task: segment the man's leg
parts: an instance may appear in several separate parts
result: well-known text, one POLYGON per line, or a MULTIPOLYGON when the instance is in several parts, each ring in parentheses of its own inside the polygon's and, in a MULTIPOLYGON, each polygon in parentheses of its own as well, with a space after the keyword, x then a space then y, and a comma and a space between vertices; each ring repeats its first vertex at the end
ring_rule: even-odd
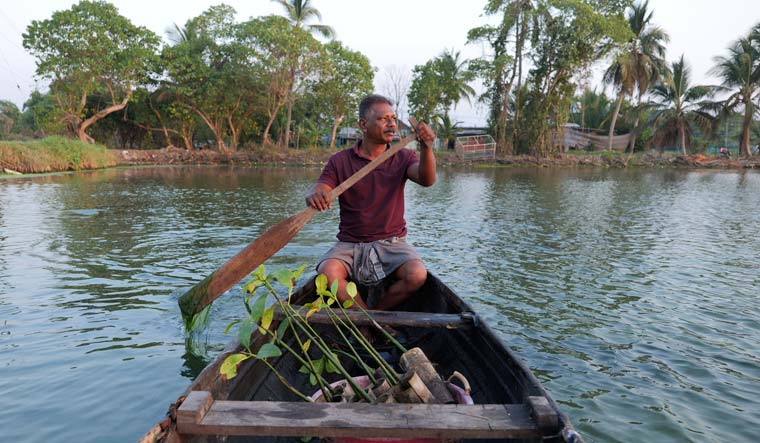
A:
MULTIPOLYGON (((338 280, 338 298, 341 303, 351 298, 347 293, 346 288, 348 281, 348 272, 345 265, 341 260, 335 259, 328 259, 320 263, 317 270, 318 274, 326 274, 328 281, 328 288, 332 285, 333 281, 338 280)), ((368 309, 366 304, 360 295, 353 299, 354 301, 365 309, 368 309)))
POLYGON ((375 308, 378 310, 389 310, 399 305, 406 300, 420 288, 425 282, 427 278, 427 270, 422 261, 415 259, 406 262, 396 270, 393 274, 396 280, 393 282, 375 308))

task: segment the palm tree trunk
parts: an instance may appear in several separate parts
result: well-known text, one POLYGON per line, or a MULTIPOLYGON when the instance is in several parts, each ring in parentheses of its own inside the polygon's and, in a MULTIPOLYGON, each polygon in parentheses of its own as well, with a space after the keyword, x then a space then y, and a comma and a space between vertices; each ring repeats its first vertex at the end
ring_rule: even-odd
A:
POLYGON ((612 117, 609 133, 608 148, 609 151, 612 151, 614 132, 614 130, 619 112, 621 108, 624 97, 624 93, 621 89, 614 113, 612 117))
POLYGON ((754 113, 753 105, 751 101, 745 101, 745 113, 743 121, 742 134, 742 138, 740 144, 740 152, 742 156, 749 158, 751 154, 750 149, 750 129, 752 122, 752 117, 754 113))
POLYGON ((630 140, 630 155, 633 155, 635 150, 635 145, 637 137, 638 126, 640 122, 640 111, 642 98, 640 93, 639 93, 637 101, 636 117, 633 128, 630 140))
POLYGON ((682 123, 680 126, 679 124, 679 129, 681 141, 682 151, 683 155, 685 156, 687 155, 686 146, 686 134, 685 127, 682 123))

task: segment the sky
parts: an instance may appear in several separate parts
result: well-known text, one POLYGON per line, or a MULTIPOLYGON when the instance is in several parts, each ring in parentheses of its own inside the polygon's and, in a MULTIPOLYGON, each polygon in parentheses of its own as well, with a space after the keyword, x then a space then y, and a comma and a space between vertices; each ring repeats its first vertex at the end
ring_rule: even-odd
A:
MULTIPOLYGON (((468 29, 492 22, 493 18, 483 16, 482 11, 487 0, 452 1, 448 0, 388 0, 380 1, 312 0, 313 5, 322 13, 323 23, 332 26, 338 39, 351 49, 362 52, 378 70, 375 75, 376 92, 384 92, 383 83, 387 81, 387 71, 394 70, 411 74, 413 66, 423 64, 447 49, 459 50, 464 60, 488 54, 488 47, 481 44, 465 45, 468 29)), ((650 0, 650 7, 654 12, 654 22, 670 33, 671 41, 668 47, 668 60, 677 59, 682 53, 691 66, 695 84, 714 84, 718 81, 708 75, 715 56, 724 54, 728 46, 760 21, 760 0, 650 0)), ((22 34, 33 20, 49 19, 54 11, 68 9, 75 3, 70 0, 26 0, 22 2, 0 2, 0 99, 9 100, 21 107, 34 89, 45 90, 46 84, 35 79, 35 59, 23 49, 22 34)), ((198 15, 217 2, 197 0, 169 1, 111 0, 120 13, 137 25, 147 27, 165 39, 167 29, 175 23, 181 26, 190 18, 198 15)), ((229 0, 224 3, 235 7, 239 22, 259 15, 282 14, 282 6, 268 0, 229 0)), ((488 111, 481 105, 469 105, 463 101, 451 114, 465 126, 485 124, 488 111)), ((596 66, 591 87, 601 75, 603 67, 596 66)))

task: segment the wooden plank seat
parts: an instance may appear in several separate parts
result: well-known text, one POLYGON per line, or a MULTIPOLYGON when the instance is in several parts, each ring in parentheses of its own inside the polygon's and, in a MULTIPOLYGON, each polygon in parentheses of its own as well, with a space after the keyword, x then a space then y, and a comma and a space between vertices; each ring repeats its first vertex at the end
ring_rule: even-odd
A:
POLYGON ((495 404, 473 405, 423 404, 313 403, 254 401, 214 401, 208 391, 191 391, 177 411, 177 425, 179 433, 195 435, 277 436, 349 437, 358 435, 391 438, 479 438, 498 439, 540 437, 544 432, 533 417, 536 411, 530 408, 530 404, 495 404))
MULTIPOLYGON (((477 315, 469 311, 452 314, 445 314, 420 312, 388 311, 370 310, 367 311, 374 320, 381 325, 386 325, 392 327, 437 328, 454 329, 476 325, 478 321, 477 315)), ((365 314, 357 309, 349 309, 347 313, 351 321, 358 326, 368 325, 372 322, 365 314)), ((308 323, 319 324, 332 324, 327 312, 316 312, 308 318, 308 323)), ((275 311, 275 319, 280 320, 285 316, 278 307, 275 311)), ((300 313, 304 314, 309 310, 301 306, 295 305, 293 307, 300 313)))

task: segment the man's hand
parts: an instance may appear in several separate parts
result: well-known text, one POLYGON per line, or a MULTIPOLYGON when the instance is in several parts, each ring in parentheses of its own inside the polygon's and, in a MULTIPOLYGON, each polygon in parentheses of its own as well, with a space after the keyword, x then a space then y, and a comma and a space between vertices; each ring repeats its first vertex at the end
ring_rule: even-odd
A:
POLYGON ((323 184, 319 183, 314 186, 310 192, 305 198, 306 204, 311 207, 320 211, 324 211, 332 208, 332 202, 329 197, 330 187, 323 184))
POLYGON ((417 140, 421 143, 422 147, 432 148, 436 136, 433 130, 424 122, 420 122, 416 129, 417 136, 417 140))

